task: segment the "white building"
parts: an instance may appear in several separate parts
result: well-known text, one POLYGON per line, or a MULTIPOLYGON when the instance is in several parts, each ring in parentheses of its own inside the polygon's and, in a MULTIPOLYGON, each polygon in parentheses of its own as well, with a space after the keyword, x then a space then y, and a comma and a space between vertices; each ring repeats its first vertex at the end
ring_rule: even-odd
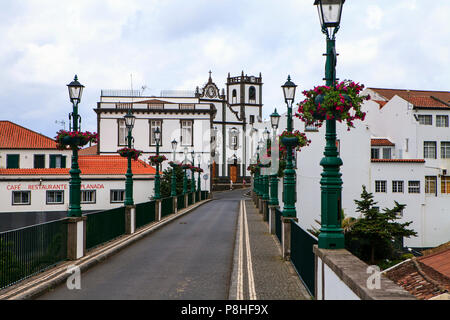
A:
MULTIPOLYGON (((413 221, 411 226, 419 236, 403 240, 406 246, 416 248, 434 247, 450 240, 450 130, 449 126, 450 108, 450 92, 416 91, 368 88, 362 94, 371 94, 372 100, 364 102, 363 109, 368 112, 365 122, 355 121, 355 128, 348 132, 345 124, 337 123, 337 144, 343 164, 341 168, 343 187, 342 207, 346 215, 357 217, 355 199, 360 199, 363 184, 368 191, 373 193, 380 209, 394 207, 394 200, 407 205, 402 215, 402 221, 413 221)), ((315 220, 320 220, 320 180, 323 169, 319 164, 323 156, 325 141, 325 124, 319 129, 312 127, 307 128, 298 118, 294 118, 294 128, 306 133, 312 143, 297 154, 297 200, 296 205, 299 224, 305 229, 318 226, 315 220)), ((286 113, 280 120, 279 132, 286 127, 286 113)), ((267 121, 257 126, 260 130, 271 125, 267 121)), ((279 199, 282 199, 282 178, 279 187, 279 199)))
MULTIPOLYGON (((184 150, 188 151, 187 160, 192 161, 191 152, 195 152, 194 163, 215 179, 208 180, 208 190, 212 182, 229 184, 230 179, 238 183, 250 174, 245 170, 251 155, 249 151, 250 142, 248 138, 249 125, 261 121, 262 103, 262 77, 247 76, 242 72, 242 76, 234 77, 227 76, 226 89, 220 90, 212 80, 211 72, 208 81, 201 89, 197 87, 196 91, 163 91, 160 97, 150 96, 141 96, 140 91, 122 90, 102 90, 100 99, 95 110, 97 114, 98 131, 100 140, 98 150, 99 154, 112 154, 125 145, 126 130, 123 117, 130 108, 136 118, 133 131, 134 147, 144 151, 140 159, 147 160, 150 155, 156 154, 156 148, 153 131, 158 127, 162 133, 162 139, 159 150, 160 154, 165 155, 169 160, 173 160, 172 141, 177 140, 176 161, 185 160, 184 150)), ((164 162, 162 170, 167 167, 168 162, 164 162)))
MULTIPOLYGON (((69 202, 69 187, 71 150, 57 150, 55 140, 8 121, 0 121, 0 191, 0 213, 23 212, 63 212, 68 210, 69 202)), ((127 168, 127 159, 117 155, 82 155, 84 151, 80 151, 79 162, 82 182, 81 189, 81 206, 83 211, 103 210, 124 205, 125 175, 127 168)), ((134 203, 148 202, 153 193, 155 169, 142 161, 132 161, 132 169, 134 177, 134 203)))

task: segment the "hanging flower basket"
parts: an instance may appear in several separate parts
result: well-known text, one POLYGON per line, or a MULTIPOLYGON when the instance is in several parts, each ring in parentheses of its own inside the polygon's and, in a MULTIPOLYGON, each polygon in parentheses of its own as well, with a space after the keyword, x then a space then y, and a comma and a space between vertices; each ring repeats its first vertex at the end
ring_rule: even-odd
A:
POLYGON ((77 131, 71 132, 72 131, 59 130, 55 139, 57 145, 57 149, 62 150, 66 149, 68 145, 73 148, 78 148, 87 144, 91 142, 94 143, 98 143, 98 133, 92 133, 88 131, 84 132, 77 131))
MULTIPOLYGON (((311 140, 308 140, 307 136, 303 133, 301 133, 301 132, 297 130, 292 132, 284 131, 280 136, 280 148, 283 147, 285 148, 288 147, 296 148, 297 151, 300 151, 302 147, 307 146, 311 143, 311 140)), ((279 150, 282 151, 286 151, 284 150, 279 150)))
POLYGON ((183 164, 181 165, 182 169, 190 169, 192 166, 189 164, 183 164))
POLYGON ((120 156, 129 158, 128 157, 129 155, 135 160, 137 160, 142 153, 143 152, 142 150, 138 150, 131 148, 126 147, 118 150, 117 151, 120 156))
POLYGON ((258 172, 259 172, 260 168, 256 165, 258 164, 250 164, 247 168, 248 172, 249 170, 252 175, 258 172))
POLYGON ((322 86, 318 86, 311 90, 302 92, 307 97, 299 105, 298 113, 295 115, 307 124, 305 125, 315 125, 321 127, 324 120, 335 120, 346 123, 348 130, 354 126, 353 121, 358 119, 364 121, 366 114, 361 111, 361 106, 364 101, 370 99, 370 95, 360 95, 360 92, 364 89, 364 85, 347 80, 336 84, 336 87, 322 86))
POLYGON ((170 161, 169 164, 172 168, 175 168, 181 165, 181 163, 172 161, 170 161))
POLYGON ((158 165, 162 163, 162 162, 167 160, 167 158, 163 155, 154 155, 156 156, 151 156, 148 158, 151 164, 154 165, 158 165))
POLYGON ((199 167, 192 167, 193 172, 195 172, 202 173, 203 171, 204 170, 199 167))

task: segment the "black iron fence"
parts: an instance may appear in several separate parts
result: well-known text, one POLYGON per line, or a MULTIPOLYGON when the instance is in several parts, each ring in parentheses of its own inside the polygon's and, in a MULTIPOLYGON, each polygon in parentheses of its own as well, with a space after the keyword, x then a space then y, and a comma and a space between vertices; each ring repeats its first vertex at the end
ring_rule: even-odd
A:
POLYGON ((282 238, 282 220, 281 222, 282 212, 278 209, 276 209, 275 212, 275 229, 276 235, 280 242, 281 244, 282 238))
POLYGON ((90 249, 125 234, 125 207, 120 207, 114 209, 87 214, 86 229, 86 249, 90 249))
POLYGON ((45 270, 67 259, 67 228, 66 219, 59 220, 31 226, 23 228, 0 233, 0 289, 4 288, 45 270))
POLYGON ((149 202, 141 203, 136 205, 136 229, 140 228, 150 223, 155 221, 156 212, 155 211, 156 205, 156 201, 151 201, 149 202))
POLYGON ((306 231, 301 228, 297 223, 291 221, 291 260, 297 272, 312 296, 314 295, 315 289, 315 258, 312 247, 318 243, 317 239, 306 231))
POLYGON ((177 197, 177 209, 180 210, 185 208, 185 197, 184 195, 180 195, 178 196, 177 197))
POLYGON ((161 203, 162 208, 161 211, 161 217, 167 216, 168 215, 174 213, 173 203, 173 199, 172 197, 162 198, 161 203))

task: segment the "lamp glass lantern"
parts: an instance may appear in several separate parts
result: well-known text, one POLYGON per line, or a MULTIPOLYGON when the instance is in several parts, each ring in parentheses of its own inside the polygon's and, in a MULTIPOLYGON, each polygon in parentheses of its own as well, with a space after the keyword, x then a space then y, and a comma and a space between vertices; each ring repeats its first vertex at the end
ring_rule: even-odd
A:
POLYGON ((279 124, 280 116, 277 112, 276 108, 273 113, 270 116, 272 128, 275 130, 278 128, 279 124))
POLYGON ((297 85, 291 81, 291 79, 290 75, 289 75, 287 80, 283 86, 282 84, 282 87, 284 95, 285 100, 288 105, 291 105, 293 102, 295 97, 295 93, 297 85))
POLYGON ((156 145, 159 145, 161 140, 161 132, 158 126, 154 131, 154 137, 156 145))
POLYGON ((84 87, 78 80, 77 75, 75 75, 74 79, 71 83, 67 85, 69 93, 70 100, 72 103, 76 103, 78 104, 81 100, 82 95, 84 87))
POLYGON ((316 5, 318 10, 319 17, 322 28, 322 30, 328 30, 328 37, 333 37, 335 33, 339 27, 341 18, 343 5, 346 0, 315 0, 314 5, 316 5))
POLYGON ((136 117, 132 114, 130 108, 127 113, 124 117, 125 120, 125 124, 128 130, 133 129, 135 122, 136 117))

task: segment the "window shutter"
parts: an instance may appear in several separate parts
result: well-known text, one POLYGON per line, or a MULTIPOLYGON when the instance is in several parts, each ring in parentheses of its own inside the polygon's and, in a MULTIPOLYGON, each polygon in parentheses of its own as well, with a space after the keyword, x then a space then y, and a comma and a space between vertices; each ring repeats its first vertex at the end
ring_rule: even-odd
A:
POLYGON ((7 168, 18 169, 19 167, 19 155, 7 155, 7 168))
POLYGON ((67 156, 65 155, 62 156, 61 164, 61 168, 66 168, 66 160, 67 156))
POLYGON ((50 166, 48 167, 52 168, 55 168, 56 166, 56 155, 50 155, 50 166))

